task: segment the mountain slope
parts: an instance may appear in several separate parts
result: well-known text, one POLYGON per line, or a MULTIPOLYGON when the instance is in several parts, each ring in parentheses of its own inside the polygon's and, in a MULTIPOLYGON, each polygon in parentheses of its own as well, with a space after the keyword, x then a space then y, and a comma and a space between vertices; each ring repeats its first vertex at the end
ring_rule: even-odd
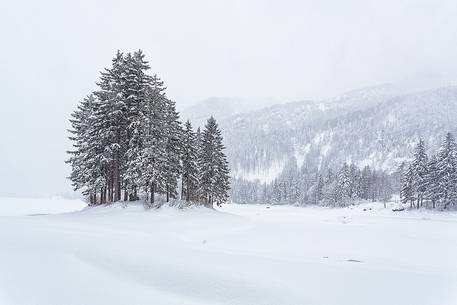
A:
POLYGON ((274 106, 254 112, 234 115, 223 119, 221 123, 233 176, 250 180, 270 181, 276 177, 287 163, 295 159, 299 167, 304 164, 309 167, 338 167, 346 161, 392 171, 404 160, 410 158, 413 146, 420 136, 424 137, 430 149, 436 150, 445 132, 455 130, 456 125, 454 121, 457 116, 457 87, 440 88, 420 93, 406 94, 391 87, 375 87, 356 91, 325 101, 306 101, 274 106))
POLYGON ((203 127, 210 116, 214 117, 219 121, 240 113, 244 113, 256 110, 277 103, 273 100, 248 100, 237 98, 233 98, 213 97, 202 101, 184 109, 181 113, 181 117, 184 121, 189 119, 195 127, 203 127))

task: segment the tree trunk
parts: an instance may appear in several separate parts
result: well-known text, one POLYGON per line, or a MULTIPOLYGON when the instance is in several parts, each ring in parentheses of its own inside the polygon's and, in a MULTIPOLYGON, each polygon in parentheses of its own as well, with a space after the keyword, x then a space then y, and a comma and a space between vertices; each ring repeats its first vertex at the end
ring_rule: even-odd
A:
POLYGON ((150 189, 151 196, 150 201, 151 204, 154 204, 154 196, 155 188, 155 184, 156 183, 152 182, 150 187, 151 191, 150 189))
POLYGON ((166 190, 166 201, 168 204, 169 200, 169 194, 170 196, 169 190, 169 186, 167 183, 166 190))
POLYGON ((110 175, 108 183, 108 198, 107 198, 109 202, 113 202, 113 186, 114 188, 113 181, 113 173, 114 172, 110 171, 110 175))
POLYGON ((189 177, 187 177, 187 182, 186 197, 186 201, 189 202, 190 200, 190 192, 189 181, 189 177))
POLYGON ((128 201, 128 194, 127 189, 124 189, 124 201, 128 201))
MULTIPOLYGON (((114 201, 119 201, 121 198, 121 191, 120 170, 120 160, 119 151, 117 148, 114 154, 114 164, 113 175, 114 191, 115 189, 114 197, 114 201)), ((117 131, 117 135, 116 139, 118 144, 120 143, 120 131, 117 131)))
POLYGON ((121 199, 121 185, 120 180, 119 173, 118 171, 115 186, 115 192, 114 201, 120 201, 121 199))

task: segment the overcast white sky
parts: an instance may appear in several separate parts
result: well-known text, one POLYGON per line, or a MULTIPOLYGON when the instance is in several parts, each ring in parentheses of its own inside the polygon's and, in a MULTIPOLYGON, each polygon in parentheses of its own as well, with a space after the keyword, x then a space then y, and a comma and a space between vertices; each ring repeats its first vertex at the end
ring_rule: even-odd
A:
POLYGON ((93 1, 21 1, 0 1, 0 82, 1 86, 0 149, 0 196, 41 196, 69 191, 65 151, 68 147, 66 128, 69 115, 80 99, 93 90, 100 70, 109 63, 116 50, 131 51, 141 48, 145 51, 153 71, 163 79, 168 87, 168 96, 176 100, 180 108, 207 97, 226 96, 253 99, 273 98, 282 101, 327 97, 352 89, 389 82, 409 83, 419 81, 421 85, 445 85, 457 80, 457 1, 407 1, 393 0, 371 1, 236 1, 93 1))

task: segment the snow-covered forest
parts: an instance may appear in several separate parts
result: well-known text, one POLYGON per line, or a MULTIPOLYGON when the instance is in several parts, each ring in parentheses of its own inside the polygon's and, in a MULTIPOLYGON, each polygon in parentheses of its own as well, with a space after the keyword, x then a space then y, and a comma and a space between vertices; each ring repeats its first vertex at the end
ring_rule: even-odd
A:
POLYGON ((394 172, 375 170, 366 165, 362 170, 353 164, 344 163, 342 167, 336 171, 329 167, 325 170, 303 166, 299 170, 294 159, 285 167, 281 174, 270 183, 261 183, 257 180, 253 182, 235 178, 232 183, 231 197, 233 201, 240 203, 264 203, 271 204, 316 205, 342 207, 366 200, 383 202, 384 206, 395 194, 399 194, 403 204, 419 209, 420 207, 431 208, 449 209, 457 204, 457 147, 452 133, 447 133, 438 152, 428 157, 425 141, 421 138, 414 149, 413 158, 410 162, 403 161, 394 172))
POLYGON ((242 203, 265 203, 270 204, 319 205, 339 207, 343 207, 361 200, 382 201, 388 201, 395 192, 395 186, 397 174, 390 175, 382 171, 373 170, 368 165, 361 169, 353 164, 344 163, 342 167, 336 171, 329 168, 323 172, 316 169, 303 168, 298 169, 295 163, 291 162, 290 166, 283 171, 280 176, 270 183, 252 182, 240 179, 233 179, 233 186, 231 191, 232 201, 242 203))
POLYGON ((90 94, 79 104, 78 108, 72 115, 71 123, 73 128, 70 132, 74 150, 69 151, 71 158, 67 161, 71 166, 72 170, 70 178, 75 190, 82 190, 90 205, 104 204, 109 202, 138 200, 142 194, 145 200, 153 206, 157 194, 165 197, 167 203, 171 199, 180 198, 197 204, 201 203, 210 206, 214 203, 221 204, 227 200, 229 187, 229 170, 225 155, 221 132, 214 118, 210 117, 202 131, 198 128, 195 132, 189 120, 182 126, 174 102, 166 97, 164 83, 155 75, 148 75, 149 66, 142 51, 124 54, 119 51, 113 59, 111 67, 104 70, 97 84, 99 89, 90 94))
POLYGON ((411 208, 416 207, 418 210, 420 207, 435 208, 437 207, 446 209, 457 204, 457 148, 453 134, 447 133, 441 146, 438 152, 428 157, 426 151, 425 142, 421 139, 417 145, 414 154, 414 159, 409 165, 402 168, 401 188, 400 192, 402 203, 406 204, 410 203, 411 208))

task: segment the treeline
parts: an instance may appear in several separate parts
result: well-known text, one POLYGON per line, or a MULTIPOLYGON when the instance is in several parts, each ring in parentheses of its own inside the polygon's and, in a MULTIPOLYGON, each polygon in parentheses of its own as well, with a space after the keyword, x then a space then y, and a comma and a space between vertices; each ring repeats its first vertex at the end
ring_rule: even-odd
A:
POLYGON ((203 131, 198 130, 194 132, 189 121, 182 126, 174 102, 166 97, 164 84, 156 75, 152 76, 146 73, 150 68, 141 50, 133 53, 118 52, 112 61, 112 66, 104 70, 97 85, 98 89, 89 95, 79 104, 70 121, 72 126, 70 131, 74 149, 69 152, 71 156, 67 162, 71 165, 70 179, 75 190, 81 190, 88 199, 90 205, 102 204, 124 200, 138 200, 142 193, 147 201, 153 204, 156 194, 165 197, 167 202, 172 198, 178 198, 178 190, 182 199, 208 205, 224 203, 227 199, 229 187, 229 171, 224 149, 222 136, 214 117, 209 119, 203 131))
POLYGON ((297 204, 302 205, 346 206, 356 201, 363 200, 382 201, 387 202, 395 191, 394 187, 395 183, 396 175, 390 175, 382 171, 376 171, 367 166, 362 169, 353 164, 345 164, 337 171, 330 169, 323 170, 311 169, 304 165, 299 171, 295 160, 291 160, 280 176, 270 183, 261 183, 258 181, 252 182, 240 179, 233 179, 231 195, 233 201, 241 203, 297 204))
POLYGON ((401 181, 401 187, 400 196, 403 204, 409 204, 411 208, 418 208, 422 207, 431 208, 441 208, 445 209, 452 205, 456 205, 457 201, 457 151, 454 137, 451 133, 447 133, 441 146, 438 153, 429 157, 426 152, 426 148, 424 140, 420 139, 415 149, 413 161, 404 169, 401 181))

